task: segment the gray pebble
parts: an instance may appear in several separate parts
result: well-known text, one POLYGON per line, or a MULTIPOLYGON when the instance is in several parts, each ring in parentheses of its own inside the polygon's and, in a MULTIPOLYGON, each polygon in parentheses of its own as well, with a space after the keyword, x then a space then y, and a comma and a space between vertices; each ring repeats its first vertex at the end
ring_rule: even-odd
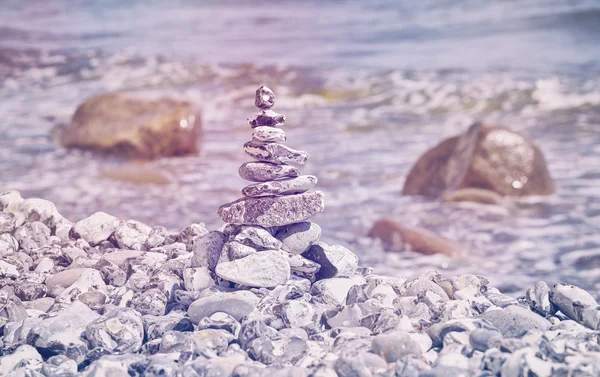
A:
POLYGON ((256 91, 255 96, 255 106, 261 109, 269 109, 274 106, 275 102, 275 95, 271 89, 263 85, 259 87, 256 91))
POLYGON ((521 336, 531 329, 535 329, 544 331, 548 329, 551 325, 549 321, 535 313, 523 307, 515 305, 511 305, 503 309, 493 310, 489 310, 480 317, 499 329, 503 336, 508 338, 521 336))
POLYGON ((526 295, 526 299, 530 305, 531 309, 542 315, 547 316, 553 314, 552 306, 550 300, 550 289, 546 283, 541 281, 537 283, 536 282, 535 286, 527 290, 526 295))
POLYGON ((321 267, 317 275, 317 280, 337 277, 348 276, 354 272, 358 264, 358 257, 345 247, 338 245, 328 245, 322 242, 313 245, 302 255, 305 257, 319 264, 321 267))
POLYGON ((417 357, 421 356, 422 352, 421 348, 417 342, 413 340, 411 336, 405 333, 396 331, 397 332, 392 332, 378 335, 373 338, 371 348, 374 353, 381 356, 387 362, 395 362, 408 355, 412 355, 417 357))
POLYGON ((71 236, 74 238, 81 238, 91 245, 96 245, 108 239, 119 225, 119 220, 115 217, 103 212, 97 212, 92 215, 75 223, 71 231, 71 236))
POLYGON ((271 163, 279 165, 287 163, 292 163, 302 165, 306 163, 309 157, 306 152, 292 149, 282 144, 276 143, 265 143, 254 141, 250 141, 245 143, 243 148, 246 153, 257 160, 271 163))
POLYGON ((190 305, 188 309, 188 315, 191 321, 196 324, 203 318, 212 316, 215 312, 223 312, 229 314, 238 321, 253 311, 259 300, 257 296, 251 292, 247 291, 235 291, 233 292, 221 292, 213 294, 209 296, 199 298, 190 305))
POLYGON ((266 142, 273 142, 282 143, 286 141, 286 136, 283 130, 279 128, 273 127, 264 126, 260 126, 253 129, 252 136, 253 141, 266 142))
POLYGON ((291 195, 305 192, 313 188, 317 182, 317 177, 310 175, 302 175, 294 178, 287 178, 274 181, 263 182, 250 185, 243 188, 242 192, 243 196, 252 197, 273 196, 278 195, 291 195))
POLYGON ((212 271, 216 266, 227 238, 224 233, 217 231, 212 231, 205 235, 197 238, 193 242, 193 256, 191 260, 191 267, 199 267, 208 266, 212 271))
POLYGON ((234 240, 246 245, 256 248, 271 250, 278 250, 282 247, 282 242, 276 238, 267 230, 262 227, 256 226, 241 226, 236 229, 235 233, 234 240))
POLYGON ((239 168, 238 172, 241 178, 254 182, 265 182, 285 178, 297 177, 299 174, 299 169, 291 165, 281 164, 275 164, 267 162, 258 162, 254 161, 242 164, 239 168))
POLYGON ((290 266, 285 256, 280 251, 274 250, 267 250, 246 256, 246 257, 228 262, 220 263, 216 266, 215 273, 222 279, 246 286, 271 288, 284 283, 290 278, 290 266))
POLYGON ((282 245, 281 248, 286 251, 292 254, 301 254, 309 249, 309 247, 318 242, 321 234, 321 228, 318 224, 310 222, 300 222, 277 228, 276 238, 281 241, 282 245))
POLYGON ((581 313, 584 308, 589 307, 594 307, 598 305, 594 297, 584 290, 576 286, 562 283, 560 283, 553 286, 550 292, 550 301, 564 314, 570 318, 577 321, 581 321, 581 313))
POLYGON ((135 310, 128 308, 116 308, 86 325, 85 335, 93 347, 101 347, 113 353, 121 354, 131 352, 136 352, 141 348, 144 335, 144 329, 141 315, 135 310))
POLYGON ((36 221, 26 223, 22 226, 16 229, 14 233, 14 236, 23 250, 28 251, 38 249, 49 244, 50 242, 50 229, 46 225, 41 222, 36 221))
POLYGON ((248 120, 248 122, 252 128, 255 128, 261 126, 275 127, 279 127, 285 124, 285 115, 279 114, 271 110, 261 110, 248 120))

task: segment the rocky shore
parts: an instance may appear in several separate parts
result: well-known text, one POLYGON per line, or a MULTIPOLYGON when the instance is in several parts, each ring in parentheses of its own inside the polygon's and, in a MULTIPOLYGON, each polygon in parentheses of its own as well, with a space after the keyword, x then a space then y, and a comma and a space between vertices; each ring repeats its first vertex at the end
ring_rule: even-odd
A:
POLYGON ((507 296, 491 285, 486 277, 472 274, 445 277, 434 271, 418 276, 383 276, 360 264, 356 254, 344 246, 321 243, 321 226, 308 220, 324 208, 324 193, 311 190, 318 180, 313 176, 303 176, 292 164, 303 165, 309 154, 283 146, 285 116, 273 112, 274 94, 263 86, 256 93, 257 115, 249 120, 253 137, 243 148, 255 161, 241 165, 239 175, 253 183, 242 189, 242 198, 218 208, 224 224, 219 230, 209 230, 202 224, 192 224, 175 233, 134 220, 122 220, 101 211, 74 223, 61 216, 53 202, 35 198, 23 199, 16 190, 0 195, 0 376, 175 376, 179 377, 224 376, 404 377, 461 376, 598 376, 600 372, 600 308, 591 293, 572 285, 537 283, 522 297, 507 296))
POLYGON ((1 341, 0 376, 434 376, 597 376, 600 371, 600 309, 589 292, 564 283, 549 287, 542 281, 530 289, 525 297, 508 297, 490 285, 483 275, 442 276, 434 272, 415 277, 378 276, 358 264, 355 254, 342 246, 307 245, 320 236, 317 224, 304 225, 304 239, 253 226, 208 231, 202 224, 193 224, 175 234, 131 220, 125 221, 100 212, 73 224, 61 217, 53 203, 40 199, 21 199, 16 191, 0 195, 3 210, 0 214, 0 317, 1 341), (225 250, 222 244, 243 241, 227 252, 251 253, 237 265, 216 263, 225 250), (303 251, 282 262, 282 255, 292 255, 284 250, 303 251))

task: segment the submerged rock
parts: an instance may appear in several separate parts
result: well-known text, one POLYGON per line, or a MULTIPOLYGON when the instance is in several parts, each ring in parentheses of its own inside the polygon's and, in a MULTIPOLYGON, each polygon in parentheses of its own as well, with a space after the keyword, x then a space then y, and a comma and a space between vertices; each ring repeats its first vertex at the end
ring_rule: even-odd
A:
POLYGON ((396 221, 388 219, 381 219, 376 222, 368 233, 369 237, 377 238, 388 244, 396 246, 405 247, 417 252, 425 254, 442 254, 452 256, 460 254, 464 247, 456 242, 438 235, 426 229, 405 226, 396 221))
POLYGON ((109 93, 91 97, 78 107, 70 123, 60 136, 60 141, 63 146, 91 149, 135 157, 148 158, 194 154, 198 152, 198 141, 201 125, 199 115, 188 102, 164 98, 154 100, 135 97, 131 94, 109 93))
POLYGON ((554 185, 542 152, 537 146, 518 133, 501 127, 486 125, 477 121, 465 133, 445 140, 421 156, 407 176, 403 190, 404 195, 420 195, 436 198, 454 190, 466 188, 479 188, 493 191, 501 195, 519 196, 534 195, 548 195, 554 193, 554 185))

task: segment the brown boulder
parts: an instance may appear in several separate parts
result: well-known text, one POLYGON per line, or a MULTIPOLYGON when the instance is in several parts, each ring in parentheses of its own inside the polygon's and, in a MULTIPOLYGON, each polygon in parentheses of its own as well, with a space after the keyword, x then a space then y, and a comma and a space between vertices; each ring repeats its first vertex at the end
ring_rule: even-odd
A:
POLYGON ((422 195, 427 197, 436 198, 455 190, 467 188, 478 188, 492 191, 502 195, 518 196, 537 195, 551 195, 554 191, 554 185, 548 170, 544 156, 539 148, 520 134, 502 127, 490 126, 477 122, 470 127, 464 134, 446 139, 420 157, 408 175, 403 190, 404 195, 422 195))
POLYGON ((63 146, 90 149, 132 157, 147 159, 161 157, 194 154, 198 152, 198 139, 201 127, 200 116, 192 110, 190 103, 171 99, 148 99, 130 94, 110 93, 91 97, 78 107, 69 125, 65 128, 60 136, 60 141, 63 146))
POLYGON ((454 256, 460 253, 463 248, 463 246, 455 241, 440 236, 426 229, 414 227, 405 226, 395 221, 388 219, 379 219, 373 226, 367 236, 377 238, 390 245, 406 247, 413 251, 428 255, 441 253, 450 256, 454 256))

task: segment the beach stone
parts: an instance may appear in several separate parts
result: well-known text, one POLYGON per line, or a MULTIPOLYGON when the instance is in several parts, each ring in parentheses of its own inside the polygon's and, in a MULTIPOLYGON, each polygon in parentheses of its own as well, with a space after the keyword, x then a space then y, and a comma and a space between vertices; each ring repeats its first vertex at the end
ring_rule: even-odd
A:
POLYGON ((422 352, 421 348, 417 342, 413 340, 411 336, 405 333, 396 331, 384 334, 377 335, 373 338, 371 346, 372 352, 382 357, 386 362, 391 363, 395 362, 408 355, 412 355, 417 357, 421 356, 422 352))
POLYGON ((277 335, 277 331, 273 328, 267 325, 264 320, 255 318, 246 318, 242 323, 241 328, 239 334, 239 340, 240 346, 244 349, 248 349, 248 348, 253 340, 261 338, 275 338, 277 335))
POLYGON ((512 305, 503 309, 493 310, 489 310, 480 316, 479 318, 484 319, 500 330, 503 336, 507 338, 511 338, 520 337, 528 331, 534 329, 544 331, 548 329, 551 325, 549 321, 528 309, 516 305, 512 305))
POLYGON ((289 163, 303 165, 307 162, 309 157, 306 152, 292 149, 282 144, 276 143, 266 143, 254 141, 250 141, 245 143, 243 148, 246 153, 257 160, 279 165, 289 163))
POLYGON ((188 226, 181 230, 177 237, 177 241, 182 243, 186 245, 188 252, 192 250, 193 241, 197 238, 205 235, 209 233, 209 232, 206 228, 204 223, 200 223, 198 224, 192 224, 188 226))
POLYGON ((278 250, 282 247, 282 242, 276 238, 272 236, 270 232, 263 228, 258 226, 239 226, 235 233, 234 240, 251 247, 272 250, 278 250))
POLYGON ((49 358, 44 364, 42 368, 42 373, 46 376, 69 377, 76 377, 78 370, 76 362, 63 355, 56 355, 49 358))
POLYGON ((314 296, 318 296, 320 300, 324 303, 335 305, 343 305, 350 289, 352 287, 356 285, 362 285, 366 283, 365 279, 361 275, 357 275, 350 277, 344 277, 332 278, 320 280, 314 283, 311 288, 311 294, 314 296))
POLYGON ((278 335, 273 338, 266 336, 259 337, 248 343, 248 354, 254 359, 266 365, 274 364, 287 363, 294 364, 300 360, 305 354, 307 350, 306 340, 299 337, 293 336, 290 337, 278 335))
POLYGON ((285 125, 285 115, 279 114, 271 110, 261 110, 249 119, 248 122, 252 128, 256 128, 261 126, 274 127, 279 127, 285 125))
POLYGON ((43 359, 39 352, 33 347, 29 345, 21 345, 13 352, 0 357, 0 377, 17 376, 19 375, 11 372, 15 372, 20 368, 26 368, 30 370, 38 370, 42 368, 43 363, 43 359))
POLYGON ((563 314, 576 321, 581 321, 581 310, 587 307, 595 307, 598 305, 593 296, 586 291, 576 286, 562 283, 554 285, 551 290, 549 299, 563 314))
POLYGON ((194 239, 192 248, 193 252, 193 256, 191 260, 191 267, 199 267, 208 266, 211 271, 214 271, 222 251, 224 245, 228 237, 223 233, 219 231, 212 231, 205 235, 194 239))
POLYGON ((30 301, 38 299, 43 297, 47 294, 47 289, 45 285, 40 283, 30 282, 23 282, 15 286, 15 295, 23 301, 30 301))
POLYGON ((20 275, 19 271, 17 269, 14 265, 8 263, 2 260, 0 260, 0 278, 6 278, 15 279, 19 277, 20 275))
POLYGON ((133 220, 129 220, 127 221, 121 221, 114 231, 114 237, 119 247, 123 249, 137 250, 141 250, 143 248, 152 228, 140 222, 133 220))
POLYGON ((221 312, 227 313, 238 321, 253 311, 258 303, 259 299, 255 294, 249 291, 236 291, 232 292, 218 292, 206 297, 202 297, 194 301, 188 308, 188 316, 193 323, 197 324, 202 318, 211 317, 214 313, 221 312))
POLYGON ((250 255, 259 252, 256 248, 242 244, 242 243, 233 241, 235 242, 227 242, 224 247, 224 248, 218 263, 222 263, 239 259, 243 258, 250 255))
POLYGON ((29 251, 38 249, 49 244, 50 242, 50 229, 44 224, 41 222, 36 221, 32 222, 27 222, 15 230, 14 236, 22 250, 29 251))
POLYGON ((12 233, 13 231, 17 226, 17 218, 15 214, 14 213, 6 212, 0 212, 0 234, 5 233, 12 233))
POLYGON ((80 338, 89 323, 99 318, 98 314, 79 301, 75 301, 54 316, 46 318, 34 326, 30 331, 26 338, 27 343, 51 355, 62 354, 74 360, 79 363, 83 361, 88 350, 87 343, 80 338))
POLYGON ((275 237, 282 242, 281 249, 291 254, 301 254, 309 249, 309 247, 318 242, 321 234, 321 228, 318 224, 310 222, 299 222, 278 228, 275 237))
POLYGON ((2 324, 2 318, 4 318, 10 322, 25 320, 28 316, 28 314, 20 299, 8 292, 4 291, 0 291, 0 324, 2 324))
POLYGON ((269 109, 274 106, 275 102, 275 95, 271 89, 263 85, 259 87, 256 91, 255 96, 255 106, 261 109, 269 109))
POLYGON ((69 148, 82 148, 139 158, 152 158, 193 154, 198 152, 198 140, 201 130, 200 114, 187 102, 168 98, 154 99, 131 93, 104 93, 89 98, 78 107, 70 123, 60 136, 60 141, 63 146, 69 148))
POLYGON ((13 254, 17 252, 19 248, 19 243, 11 234, 7 233, 2 233, 4 234, 0 234, 0 257, 13 254))
POLYGON ((581 312, 580 317, 581 317, 580 322, 582 324, 593 330, 600 331, 600 306, 589 306, 584 308, 581 312))
POLYGON ((253 141, 264 142, 271 142, 282 143, 286 141, 286 136, 283 130, 279 128, 263 126, 258 127, 254 128, 251 136, 253 141))
POLYGON ((45 283, 49 292, 53 295, 55 294, 52 292, 60 291, 62 286, 63 289, 68 287, 75 283, 85 271, 93 273, 94 269, 80 268, 74 268, 61 271, 51 276, 46 279, 45 283))
POLYGON ((407 249, 413 251, 427 255, 438 254, 453 256, 460 254, 464 247, 457 242, 438 235, 431 231, 423 228, 414 227, 410 227, 390 219, 379 219, 368 232, 369 237, 380 239, 386 244, 407 249))
POLYGON ((67 302, 75 300, 83 293, 96 290, 104 293, 107 292, 107 288, 99 271, 90 268, 86 268, 81 271, 77 280, 63 290, 62 285, 58 287, 54 286, 52 290, 47 293, 51 296, 56 297, 67 302))
POLYGON ((518 133, 505 128, 476 122, 463 134, 446 139, 420 157, 407 176, 403 190, 404 195, 423 195, 427 197, 436 198, 447 192, 465 188, 478 188, 490 190, 502 195, 516 196, 535 195, 548 195, 554 193, 554 185, 542 152, 537 146, 518 133))
POLYGON ((324 194, 318 191, 300 194, 277 197, 243 198, 233 202, 224 205, 219 208, 218 213, 220 217, 224 222, 237 224, 256 225, 267 227, 287 225, 305 220, 324 210, 324 194))
POLYGON ((164 292, 157 288, 151 288, 140 293, 135 296, 131 303, 131 307, 136 310, 143 315, 154 315, 156 316, 165 314, 168 299, 164 292))
POLYGON ((162 226, 159 226, 152 229, 148 235, 148 237, 145 242, 146 249, 151 249, 163 245, 169 234, 166 228, 162 226))
POLYGON ((336 375, 340 377, 367 377, 379 375, 387 370, 387 364, 382 358, 375 354, 363 351, 349 349, 341 352, 338 358, 333 365, 336 375))
POLYGON ((92 215, 75 223, 71 231, 72 237, 75 238, 81 238, 93 246, 107 240, 119 225, 119 220, 113 216, 103 212, 97 212, 92 215))
POLYGON ((301 256, 302 255, 289 255, 287 260, 290 267, 291 274, 295 275, 295 276, 307 279, 312 282, 317 279, 317 274, 321 266, 319 264, 301 256))
POLYGON ((207 266, 203 267, 193 268, 189 268, 185 269, 183 273, 184 283, 186 290, 191 291, 201 291, 214 285, 215 283, 207 266))
POLYGON ((553 313, 552 306, 550 299, 550 289, 546 283, 542 281, 540 281, 526 291, 526 299, 531 309, 540 314, 544 316, 549 315, 553 313))
POLYGON ((30 222, 38 221, 43 223, 52 229, 62 218, 57 209, 54 203, 44 199, 36 198, 29 198, 23 200, 18 203, 16 210, 25 221, 30 222))
POLYGON ((284 283, 290 278, 290 267, 285 256, 280 252, 276 250, 268 250, 249 255, 243 258, 228 262, 219 263, 215 270, 216 274, 223 279, 251 287, 258 287, 271 288, 284 283))
POLYGON ((85 335, 93 347, 101 347, 113 353, 122 354, 132 352, 136 352, 141 348, 144 335, 144 329, 141 315, 136 311, 130 308, 116 308, 87 324, 85 332, 85 335))
POLYGON ((162 316, 144 315, 142 319, 146 336, 149 340, 161 338, 168 331, 187 332, 193 331, 194 327, 191 321, 187 317, 185 312, 177 310, 173 310, 166 315, 162 316))
POLYGON ((304 253, 302 255, 320 265, 320 269, 317 275, 317 280, 344 276, 348 276, 353 273, 358 265, 358 257, 345 247, 338 245, 328 245, 322 242, 313 245, 304 253))
POLYGON ((241 327, 241 324, 234 318, 230 315, 226 313, 221 312, 217 312, 209 317, 205 317, 200 320, 197 325, 198 330, 208 329, 223 330, 227 331, 233 335, 234 337, 238 338, 241 327))
POLYGON ((310 175, 303 175, 298 177, 282 179, 275 181, 263 182, 246 186, 242 191, 242 195, 249 197, 258 197, 278 195, 291 195, 305 192, 313 188, 317 182, 317 177, 310 175))
POLYGON ((254 182, 265 182, 285 178, 299 177, 299 172, 298 168, 290 165, 282 164, 275 164, 267 162, 261 162, 251 161, 253 162, 248 162, 241 165, 238 170, 240 177, 246 180, 254 182))
POLYGON ((483 352, 487 351, 490 347, 491 341, 496 338, 501 338, 502 334, 497 330, 493 329, 479 328, 474 330, 469 333, 469 342, 472 348, 479 351, 483 352))

